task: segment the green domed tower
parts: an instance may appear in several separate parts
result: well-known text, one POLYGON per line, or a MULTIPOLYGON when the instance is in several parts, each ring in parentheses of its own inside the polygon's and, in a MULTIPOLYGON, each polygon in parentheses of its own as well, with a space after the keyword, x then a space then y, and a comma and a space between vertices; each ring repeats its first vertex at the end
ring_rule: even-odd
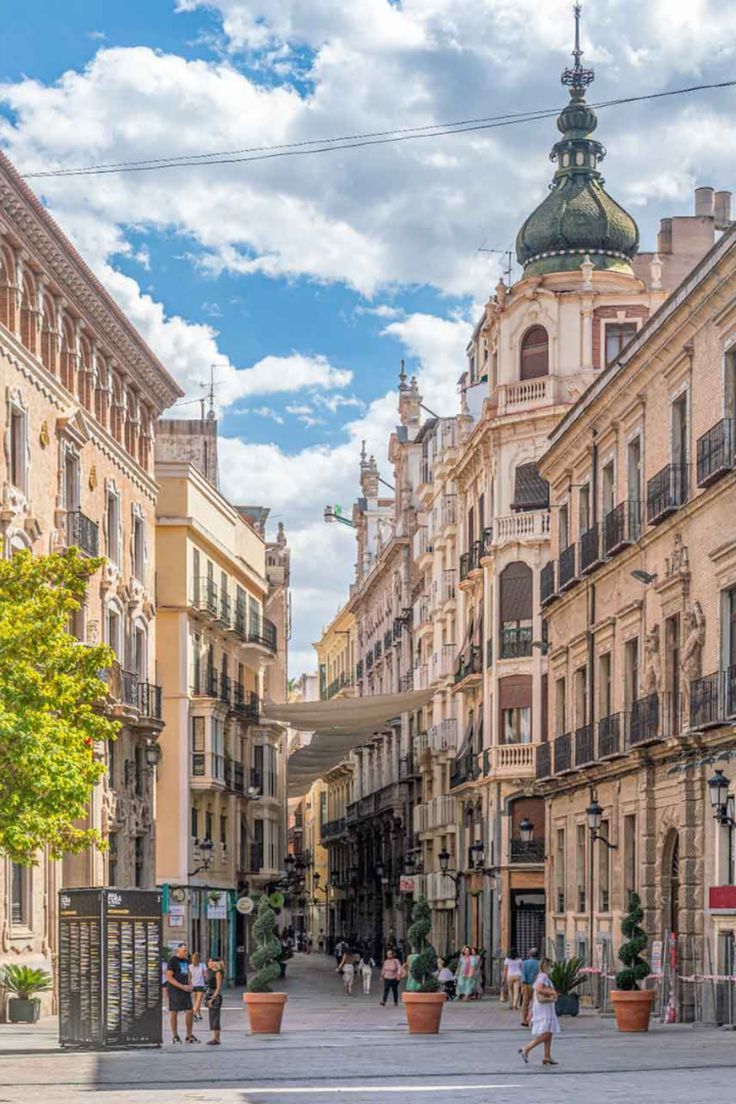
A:
POLYGON ((605 148, 592 135, 599 123, 595 112, 585 101, 585 91, 594 78, 593 70, 581 66, 580 34, 580 4, 575 4, 575 32, 574 67, 563 72, 561 80, 569 88, 570 102, 559 115, 557 125, 563 137, 553 146, 550 156, 557 166, 550 193, 525 221, 517 236, 516 253, 525 277, 577 270, 587 253, 597 270, 616 270, 631 274, 631 259, 638 249, 639 235, 635 221, 605 190, 598 166, 605 156, 605 148))

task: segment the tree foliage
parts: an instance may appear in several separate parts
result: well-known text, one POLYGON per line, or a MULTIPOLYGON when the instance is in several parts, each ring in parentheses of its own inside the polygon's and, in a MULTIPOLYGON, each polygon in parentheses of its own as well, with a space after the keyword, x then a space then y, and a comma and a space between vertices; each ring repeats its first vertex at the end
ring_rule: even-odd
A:
POLYGON ((419 896, 412 910, 412 924, 408 930, 408 936, 414 953, 411 957, 409 964, 410 975, 420 992, 436 992, 440 986, 435 974, 437 967, 437 956, 435 950, 427 940, 431 929, 431 912, 429 904, 424 897, 419 896))
POLYGON ((76 548, 37 558, 23 550, 8 560, 0 560, 0 851, 17 863, 32 864, 44 846, 55 859, 67 852, 77 852, 102 842, 97 831, 84 826, 91 791, 104 772, 104 764, 95 757, 95 745, 116 737, 118 726, 99 709, 108 692, 100 673, 112 664, 113 654, 106 645, 84 646, 68 631, 70 618, 81 607, 91 575, 98 569, 102 561, 83 557, 76 548))
POLYGON ((648 939, 646 933, 640 926, 643 915, 640 898, 637 893, 630 891, 628 899, 628 912, 622 921, 621 928, 626 940, 619 949, 618 956, 625 968, 617 973, 615 982, 617 989, 630 991, 639 989, 639 982, 644 980, 650 973, 649 964, 641 955, 647 945, 648 939))
POLYGON ((276 923, 276 914, 269 904, 268 897, 264 894, 260 899, 253 927, 256 948, 251 956, 251 962, 255 969, 248 981, 247 990, 251 992, 271 992, 270 983, 280 976, 281 945, 275 933, 276 923))

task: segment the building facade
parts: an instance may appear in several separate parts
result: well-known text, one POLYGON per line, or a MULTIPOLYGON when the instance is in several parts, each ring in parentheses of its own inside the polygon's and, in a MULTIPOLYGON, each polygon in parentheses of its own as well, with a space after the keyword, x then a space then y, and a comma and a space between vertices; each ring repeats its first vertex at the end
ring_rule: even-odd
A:
MULTIPOLYGON (((641 894, 649 940, 661 941, 670 976, 668 993, 681 1019, 728 1020, 727 976, 733 974, 736 921, 733 730, 736 647, 736 553, 731 529, 736 493, 733 427, 736 423, 736 237, 730 228, 658 313, 592 385, 556 430, 540 466, 560 507, 553 516, 550 585, 543 598, 548 627, 551 737, 535 771, 547 800, 549 940, 559 954, 575 951, 605 972, 621 942, 620 923, 630 889, 641 894), (700 987, 682 978, 709 975, 712 983, 700 987)), ((701 217, 727 226, 728 203, 700 190, 701 217)))
POLYGON ((72 629, 81 641, 109 643, 117 658, 108 676, 108 710, 122 722, 118 738, 106 748, 107 775, 91 796, 87 822, 107 840, 108 852, 88 851, 51 864, 41 855, 37 866, 24 868, 0 858, 0 964, 20 962, 53 969, 56 949, 56 897, 61 886, 153 886, 155 882, 154 781, 162 720, 156 669, 155 610, 155 507, 157 490, 153 471, 153 447, 157 418, 182 393, 2 153, 0 156, 0 430, 3 439, 1 528, 3 556, 25 548, 42 555, 74 544, 91 556, 104 556, 104 567, 91 578, 85 606, 72 629))
POLYGON ((202 422, 163 422, 156 459, 156 475, 160 488, 157 524, 158 561, 168 567, 159 574, 158 599, 160 669, 165 727, 158 785, 159 806, 166 809, 157 840, 157 881, 169 887, 166 936, 171 943, 185 936, 194 950, 219 955, 229 963, 229 977, 243 977, 249 945, 249 924, 234 908, 237 897, 247 893, 257 896, 283 877, 286 848, 285 729, 262 719, 262 700, 284 701, 286 613, 288 606, 289 563, 283 529, 273 546, 267 546, 257 511, 231 505, 217 489, 216 421, 202 422), (275 624, 264 611, 280 610, 281 624, 275 624))

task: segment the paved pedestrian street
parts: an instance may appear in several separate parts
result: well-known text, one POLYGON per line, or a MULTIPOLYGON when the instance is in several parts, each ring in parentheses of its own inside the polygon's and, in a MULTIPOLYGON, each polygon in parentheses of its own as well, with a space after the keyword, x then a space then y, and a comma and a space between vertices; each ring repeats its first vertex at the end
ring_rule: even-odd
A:
MULTIPOLYGON (((601 1100, 696 1104, 707 1099, 732 1100, 736 1073, 736 1036, 731 1032, 686 1026, 655 1026, 647 1037, 618 1035, 614 1022, 591 1013, 563 1021, 563 1034, 554 1044, 559 1068, 544 1070, 535 1054, 525 1067, 516 1052, 527 1036, 514 1015, 492 998, 465 1005, 447 1004, 440 1037, 408 1037, 402 1008, 380 1008, 380 992, 365 998, 357 985, 352 997, 344 996, 331 958, 296 955, 289 963, 286 985, 289 998, 281 1037, 249 1037, 240 990, 227 994, 222 1048, 165 1044, 161 1050, 92 1053, 60 1051, 56 1045, 56 1022, 51 1018, 34 1027, 0 1026, 0 1104, 80 1104, 91 1100, 100 1104, 259 1104, 280 1100, 292 1104, 322 1104, 401 1100, 479 1104, 552 1104, 601 1100)), ((201 1024, 197 1029, 203 1041, 209 1036, 201 1024)))

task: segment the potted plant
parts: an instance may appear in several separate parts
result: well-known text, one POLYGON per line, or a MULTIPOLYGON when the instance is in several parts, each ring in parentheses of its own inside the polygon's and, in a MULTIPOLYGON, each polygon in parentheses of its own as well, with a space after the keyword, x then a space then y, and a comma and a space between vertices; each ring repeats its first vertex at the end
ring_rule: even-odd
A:
POLYGON ((570 958, 555 962, 550 971, 550 980, 552 985, 557 992, 556 1011, 558 1015, 564 1015, 577 1016, 579 1011, 579 996, 576 990, 583 984, 584 976, 582 972, 583 960, 576 955, 570 958))
POLYGON ((655 997, 655 990, 641 990, 639 984, 650 974, 650 967, 646 960, 641 956, 648 942, 647 935, 640 925, 643 915, 639 895, 632 891, 628 898, 628 912, 621 925, 622 932, 626 939, 617 955, 625 967, 617 973, 615 981, 616 988, 611 991, 611 998, 615 1012, 618 1030, 622 1032, 644 1032, 648 1030, 652 1005, 655 997))
POLYGON ((437 954, 427 939, 431 928, 431 914, 429 905, 424 897, 418 897, 412 911, 412 924, 408 931, 408 938, 413 951, 408 958, 408 970, 407 987, 401 997, 405 1007, 410 1034, 438 1034, 443 1007, 446 998, 435 975, 437 968, 437 954))
POLYGON ((10 1023, 34 1023, 39 1021, 41 1002, 34 994, 49 990, 52 985, 51 975, 43 969, 22 965, 8 965, 2 973, 2 986, 10 992, 16 994, 8 1000, 8 1018, 10 1023))
POLYGON ((255 971, 249 979, 243 998, 248 1011, 251 1034, 280 1034, 284 1008, 287 998, 286 993, 274 993, 269 985, 280 976, 281 945, 275 933, 275 914, 266 896, 262 896, 259 903, 253 928, 256 948, 251 956, 251 962, 255 971))

